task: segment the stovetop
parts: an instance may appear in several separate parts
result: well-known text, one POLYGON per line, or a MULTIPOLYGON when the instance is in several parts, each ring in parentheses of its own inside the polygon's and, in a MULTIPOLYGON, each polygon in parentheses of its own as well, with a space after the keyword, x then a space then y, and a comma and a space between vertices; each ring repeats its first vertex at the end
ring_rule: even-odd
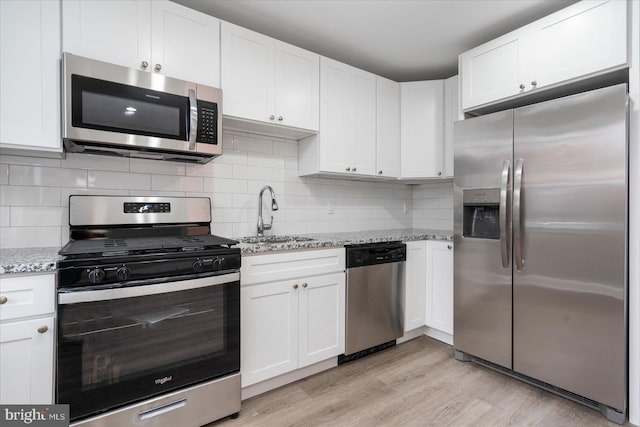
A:
POLYGON ((190 252, 217 249, 228 248, 238 243, 237 241, 213 235, 195 235, 191 236, 172 236, 150 237, 116 238, 93 239, 69 241, 58 253, 67 259, 121 256, 126 255, 155 254, 164 254, 174 252, 190 252))

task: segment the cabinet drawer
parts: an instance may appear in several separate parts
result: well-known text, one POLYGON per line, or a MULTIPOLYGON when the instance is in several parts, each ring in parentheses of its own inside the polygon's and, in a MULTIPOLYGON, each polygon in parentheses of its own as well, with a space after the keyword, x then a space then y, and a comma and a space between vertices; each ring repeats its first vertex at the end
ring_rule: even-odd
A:
POLYGON ((46 274, 44 275, 28 275, 15 277, 11 275, 4 275, 0 276, 0 299, 5 302, 0 305, 0 320, 5 320, 50 313, 54 313, 55 301, 55 274, 46 274))
POLYGON ((345 248, 340 248, 307 251, 300 251, 272 254, 247 256, 242 258, 241 279, 241 284, 244 285, 303 277, 342 271, 345 269, 345 248))

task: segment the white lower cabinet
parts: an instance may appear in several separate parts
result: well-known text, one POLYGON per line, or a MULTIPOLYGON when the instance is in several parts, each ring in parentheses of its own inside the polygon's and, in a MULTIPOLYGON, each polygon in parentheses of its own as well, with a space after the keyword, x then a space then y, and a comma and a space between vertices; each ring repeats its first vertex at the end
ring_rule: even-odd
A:
POLYGON ((243 258, 241 298, 241 362, 242 386, 246 387, 257 383, 328 359, 344 353, 345 337, 345 293, 344 248, 325 250, 250 256, 247 263, 243 258), (258 283, 250 283, 258 277, 273 277, 268 271, 272 269, 279 271, 282 280, 258 283), (304 275, 306 273, 319 271, 318 275, 304 275))
POLYGON ((426 287, 426 301, 425 322, 426 326, 451 335, 453 334, 453 242, 449 241, 428 241, 426 247, 426 270, 427 274, 426 287))
POLYGON ((426 241, 414 241, 406 243, 405 282, 405 307, 404 330, 406 332, 424 326, 425 322, 425 296, 427 272, 426 269, 426 241))
POLYGON ((54 368, 54 334, 55 320, 54 316, 55 274, 27 275, 23 276, 3 275, 0 280, 0 404, 51 404, 54 400, 53 388, 54 368))

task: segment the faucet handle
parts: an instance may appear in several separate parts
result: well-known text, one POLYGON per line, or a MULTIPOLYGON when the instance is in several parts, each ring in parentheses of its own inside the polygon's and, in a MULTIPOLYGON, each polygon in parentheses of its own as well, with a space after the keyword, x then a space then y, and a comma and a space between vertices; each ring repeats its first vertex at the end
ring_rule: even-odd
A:
POLYGON ((265 231, 266 230, 270 230, 272 228, 273 222, 273 216, 271 216, 271 220, 269 224, 267 224, 265 223, 263 227, 265 231))

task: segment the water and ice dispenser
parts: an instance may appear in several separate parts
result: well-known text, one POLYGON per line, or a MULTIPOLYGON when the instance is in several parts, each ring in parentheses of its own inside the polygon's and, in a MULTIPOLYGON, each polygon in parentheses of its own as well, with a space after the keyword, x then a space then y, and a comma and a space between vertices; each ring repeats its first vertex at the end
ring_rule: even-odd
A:
POLYGON ((473 238, 496 239, 500 239, 499 220, 500 189, 472 189, 463 191, 463 236, 473 238))

